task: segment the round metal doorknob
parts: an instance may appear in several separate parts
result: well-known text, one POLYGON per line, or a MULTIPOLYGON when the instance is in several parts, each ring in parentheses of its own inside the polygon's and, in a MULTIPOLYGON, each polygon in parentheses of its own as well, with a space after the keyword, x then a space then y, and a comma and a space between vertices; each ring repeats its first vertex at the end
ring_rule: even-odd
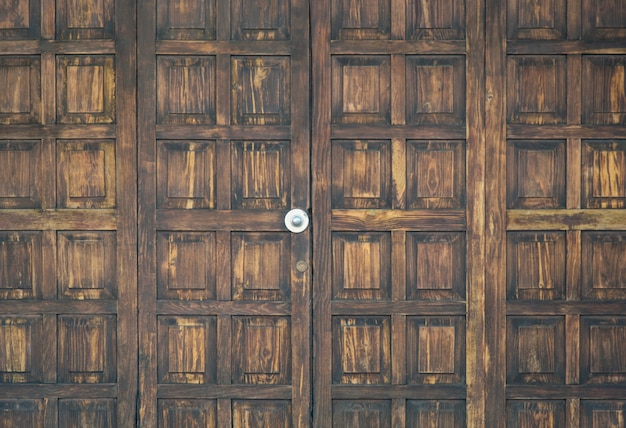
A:
POLYGON ((309 218, 305 210, 298 209, 293 209, 287 213, 285 217, 285 225, 290 232, 296 233, 300 233, 304 231, 308 226, 309 222, 309 218))

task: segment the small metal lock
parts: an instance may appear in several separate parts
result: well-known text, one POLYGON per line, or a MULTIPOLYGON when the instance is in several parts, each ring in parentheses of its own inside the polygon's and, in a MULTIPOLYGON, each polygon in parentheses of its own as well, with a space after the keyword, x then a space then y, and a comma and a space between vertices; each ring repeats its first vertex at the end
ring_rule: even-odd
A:
POLYGON ((290 232, 296 233, 300 233, 307 229, 309 223, 309 219, 308 215, 305 210, 297 209, 293 209, 287 213, 285 217, 285 225, 290 232))

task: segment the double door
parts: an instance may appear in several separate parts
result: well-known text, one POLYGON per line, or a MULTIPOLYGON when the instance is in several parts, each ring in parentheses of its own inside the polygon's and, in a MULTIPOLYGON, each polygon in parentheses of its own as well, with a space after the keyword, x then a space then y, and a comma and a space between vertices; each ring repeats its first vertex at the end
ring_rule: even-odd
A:
POLYGON ((0 426, 92 427, 331 427, 620 427, 626 417, 626 278, 622 270, 626 256, 626 129, 626 4, 620 0, 463 1, 451 0, 139 0, 135 3, 117 0, 0 0, 0 294, 0 426), (311 224, 305 230, 289 231, 284 219, 292 209, 304 209, 311 224))

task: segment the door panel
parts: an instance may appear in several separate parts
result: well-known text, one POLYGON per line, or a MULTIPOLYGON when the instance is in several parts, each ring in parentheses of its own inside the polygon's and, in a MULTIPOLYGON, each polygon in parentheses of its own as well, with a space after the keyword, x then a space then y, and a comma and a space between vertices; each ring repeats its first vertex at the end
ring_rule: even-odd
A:
POLYGON ((136 237, 135 74, 134 53, 135 49, 134 8, 133 2, 32 0, 0 3, 0 303, 0 426, 65 427, 91 426, 96 427, 130 426, 134 425, 137 370, 136 277, 136 237))
POLYGON ((310 231, 295 235, 286 230, 283 218, 290 208, 309 208, 308 4, 298 1, 189 1, 159 0, 140 3, 139 48, 139 113, 143 125, 139 130, 140 164, 140 357, 140 427, 208 426, 307 426, 310 412, 310 231))

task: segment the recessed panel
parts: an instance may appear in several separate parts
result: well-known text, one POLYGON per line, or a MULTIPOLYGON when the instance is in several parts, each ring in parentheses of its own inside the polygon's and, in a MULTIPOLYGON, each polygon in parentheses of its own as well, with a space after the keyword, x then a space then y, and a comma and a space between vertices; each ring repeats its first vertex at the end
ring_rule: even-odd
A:
POLYGON ((290 428, 292 425, 292 417, 291 402, 284 400, 232 400, 232 428, 262 427, 283 428, 290 428))
POLYGON ((340 233, 336 232, 332 237, 333 292, 333 298, 338 299, 365 300, 388 300, 391 296, 391 237, 389 233, 379 232, 357 233, 340 233))
POLYGON ((407 366, 408 384, 464 384, 465 374, 465 319, 461 317, 407 317, 407 366))
POLYGON ((90 299, 113 299, 117 296, 116 277, 116 237, 115 232, 58 232, 57 239, 57 266, 59 295, 66 298, 81 300, 90 299))
POLYGON ((460 40, 465 38, 465 0, 407 0, 406 5, 406 35, 407 39, 444 40, 460 40))
POLYGON ((552 40, 562 40, 566 38, 567 34, 567 15, 566 0, 508 0, 507 27, 507 35, 509 39, 552 40))
POLYGON ((599 40, 622 39, 626 38, 626 6, 622 0, 582 0, 582 12, 583 38, 589 40, 599 40))
POLYGON ((57 208, 112 208, 116 206, 116 187, 115 142, 111 140, 57 140, 57 208))
POLYGON ((290 0, 234 0, 230 2, 231 6, 231 38, 234 40, 288 40, 291 36, 291 27, 290 0))
POLYGON ((565 380, 565 323, 563 317, 507 317, 507 384, 563 384, 565 380))
POLYGON ((2 316, 0 320, 0 383, 17 383, 42 382, 42 355, 43 349, 42 336, 43 322, 41 316, 2 316))
POLYGON ((0 140, 0 209, 13 209, 36 208, 41 207, 41 153, 41 142, 37 140, 0 140))
POLYGON ((390 58, 386 56, 332 56, 332 122, 339 124, 390 124, 390 107, 391 75, 390 58))
POLYGON ((600 317, 582 316, 581 321, 581 336, 580 347, 581 369, 581 383, 598 384, 623 384, 626 380, 626 317, 600 317))
POLYGON ((157 237, 157 281, 158 297, 162 299, 185 300, 201 300, 214 299, 216 295, 216 239, 214 233, 206 232, 188 232, 184 233, 166 232, 158 232, 157 237))
POLYGON ((332 5, 332 39, 355 40, 389 39, 391 27, 391 0, 333 0, 332 5))
POLYGON ((406 412, 407 422, 406 426, 413 427, 432 427, 463 428, 466 426, 466 420, 465 411, 466 405, 464 401, 456 400, 407 400, 407 414, 406 412))
POLYGON ((234 141, 232 149, 232 202, 233 208, 255 209, 279 209, 288 207, 290 199, 291 166, 290 161, 290 145, 288 141, 234 141))
POLYGON ((626 234, 619 232, 583 232, 582 239, 582 290, 584 298, 595 300, 619 300, 626 299, 626 234))
POLYGON ((285 317, 233 317, 233 339, 232 344, 233 366, 233 383, 240 384, 291 384, 291 327, 289 319, 285 317))
POLYGON ((332 405, 332 412, 333 428, 351 428, 366 427, 391 428, 391 400, 333 400, 332 405))
POLYGON ((40 123, 42 106, 41 101, 41 59, 37 56, 24 57, 6 56, 0 58, 0 83, 3 89, 0 93, 0 124, 6 125, 13 124, 29 124, 40 123))
POLYGON ((539 427, 565 427, 565 400, 508 400, 506 408, 507 420, 507 427, 518 427, 522 428, 539 427))
POLYGON ((44 428, 44 418, 46 407, 43 400, 27 399, 2 399, 0 402, 0 413, 1 417, 0 422, 3 428, 23 427, 44 428))
POLYGON ((626 401, 610 400, 581 400, 581 426, 592 428, 618 427, 623 426, 626 419, 626 401))
POLYGON ((408 300, 464 300, 466 291, 465 282, 465 259, 466 247, 464 234, 451 232, 443 233, 412 232, 407 234, 407 247, 406 251, 407 269, 407 287, 406 294, 408 300))
POLYGON ((58 408, 59 426, 70 428, 92 427, 96 428, 114 428, 117 426, 116 403, 115 399, 61 399, 58 403, 58 408))
POLYGON ((2 6, 2 14, 0 17, 0 40, 5 39, 35 39, 39 38, 40 30, 40 0, 30 0, 14 1, 6 0, 2 6))
POLYGON ((157 38, 163 40, 211 40, 215 39, 216 29, 215 0, 157 0, 157 38))
POLYGON ((1 232, 0 237, 0 299, 28 299, 38 297, 41 292, 42 270, 43 265, 42 252, 42 240, 40 232, 1 232))
POLYGON ((333 384, 389 384, 391 380, 391 325, 389 317, 334 317, 332 325, 333 343, 333 384))
POLYGON ((115 10, 113 0, 58 0, 56 4, 57 6, 57 39, 79 40, 92 39, 110 39, 114 37, 114 14, 115 10))
POLYGON ((626 208, 626 140, 583 140, 583 147, 582 171, 583 177, 583 208, 626 208))
POLYGON ((424 124, 441 125, 460 125, 465 123, 465 58, 458 56, 407 56, 406 61, 406 118, 407 124, 420 125, 424 124))
POLYGON ((162 399, 158 401, 159 428, 177 428, 181 427, 200 428, 217 428, 217 404, 215 400, 193 399, 162 399))
POLYGON ((206 208, 215 208, 217 173, 217 161, 214 141, 187 140, 183 141, 172 141, 158 141, 157 176, 157 207, 162 208, 187 209, 206 208))
POLYGON ((60 383, 115 383, 117 361, 116 318, 111 315, 97 315, 93 316, 83 315, 72 316, 68 315, 58 316, 58 377, 60 383))
POLYGON ((289 233, 233 233, 232 238, 232 299, 237 300, 246 300, 250 301, 265 300, 275 300, 286 301, 290 299, 291 292, 290 257, 290 245, 291 239, 289 233))
POLYGON ((565 293, 566 251, 565 232, 509 232, 507 239, 507 297, 511 300, 556 300, 563 299, 565 293))
POLYGON ((58 55, 57 60, 56 92, 57 98, 57 122, 64 124, 107 124, 115 122, 116 109, 115 102, 115 68, 114 57, 106 55, 94 56, 70 56, 58 55))
POLYGON ((233 125, 289 125, 291 121, 291 66, 289 57, 275 56, 265 56, 261 57, 232 57, 231 62, 231 120, 233 125))
POLYGON ((216 85, 215 56, 157 56, 157 123, 166 125, 175 124, 196 124, 211 125, 215 123, 216 108, 215 83, 216 85))
POLYGON ((407 180, 407 207, 413 209, 456 209, 464 207, 466 202, 465 173, 465 143, 461 141, 441 141, 407 140, 407 164, 406 168, 407 180))
POLYGON ((589 124, 626 125, 626 55, 607 56, 593 55, 584 55, 583 60, 582 93, 582 123, 589 124))
POLYGON ((566 92, 567 78, 566 56, 508 56, 507 75, 508 86, 507 95, 508 123, 540 125, 545 124, 560 124, 566 122, 567 106, 566 92))
POLYGON ((391 208, 391 145, 389 140, 337 140, 332 142, 332 152, 331 157, 332 161, 332 202, 333 208, 351 208, 355 209, 378 208, 391 208))
POLYGON ((158 316, 158 383, 205 384, 215 383, 217 366, 217 340, 216 317, 212 316, 205 317, 175 316, 158 316))

